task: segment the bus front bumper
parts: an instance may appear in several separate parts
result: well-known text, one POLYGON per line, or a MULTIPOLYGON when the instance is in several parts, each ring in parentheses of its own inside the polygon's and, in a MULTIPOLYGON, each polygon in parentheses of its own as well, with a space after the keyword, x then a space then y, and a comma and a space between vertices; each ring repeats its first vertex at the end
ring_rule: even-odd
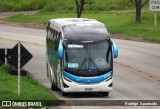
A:
POLYGON ((61 89, 63 90, 61 91, 66 92, 108 92, 112 91, 113 88, 112 87, 113 78, 109 79, 111 80, 100 82, 101 83, 91 84, 81 84, 74 82, 70 82, 66 80, 63 78, 64 85, 65 84, 68 86, 61 89))

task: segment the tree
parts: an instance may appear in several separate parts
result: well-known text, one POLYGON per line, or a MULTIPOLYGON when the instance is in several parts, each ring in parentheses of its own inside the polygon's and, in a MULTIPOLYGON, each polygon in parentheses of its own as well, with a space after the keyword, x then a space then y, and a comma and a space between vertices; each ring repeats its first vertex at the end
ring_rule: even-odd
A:
MULTIPOLYGON (((142 7, 150 0, 145 0, 144 2, 141 0, 134 0, 135 1, 136 13, 136 22, 139 23, 141 22, 141 11, 142 7)), ((133 0, 130 0, 131 1, 133 2, 133 0)))
POLYGON ((81 17, 81 13, 82 13, 85 2, 85 0, 75 0, 77 9, 77 18, 80 18, 81 17))

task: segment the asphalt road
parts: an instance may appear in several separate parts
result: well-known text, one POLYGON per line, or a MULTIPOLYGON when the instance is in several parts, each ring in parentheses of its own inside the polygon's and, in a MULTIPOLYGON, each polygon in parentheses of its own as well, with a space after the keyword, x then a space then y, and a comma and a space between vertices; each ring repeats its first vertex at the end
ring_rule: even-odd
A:
MULTIPOLYGON (((160 44, 147 43, 143 42, 130 41, 126 40, 114 39, 117 44, 119 48, 119 56, 118 58, 114 60, 114 88, 113 90, 108 97, 103 97, 96 94, 72 94, 67 97, 62 97, 60 92, 56 91, 52 92, 61 99, 70 100, 126 100, 160 100, 160 44)), ((34 57, 32 59, 24 68, 28 71, 32 73, 33 77, 34 78, 39 82, 45 86, 45 87, 50 88, 50 84, 48 79, 46 75, 45 52, 45 38, 46 34, 45 30, 40 30, 24 28, 16 27, 4 26, 0 25, 0 48, 11 48, 19 41, 32 53, 34 57)), ((95 106, 97 107, 90 106, 84 107, 86 106, 79 106, 73 107, 71 108, 78 109, 86 108, 91 109, 103 109, 107 108, 103 106, 95 106)), ((140 108, 148 108, 146 109, 155 108, 160 108, 158 107, 137 107, 140 108)), ((109 108, 113 109, 117 108, 119 109, 119 107, 109 107, 109 108)), ((120 107, 123 108, 136 108, 134 107, 120 107)))

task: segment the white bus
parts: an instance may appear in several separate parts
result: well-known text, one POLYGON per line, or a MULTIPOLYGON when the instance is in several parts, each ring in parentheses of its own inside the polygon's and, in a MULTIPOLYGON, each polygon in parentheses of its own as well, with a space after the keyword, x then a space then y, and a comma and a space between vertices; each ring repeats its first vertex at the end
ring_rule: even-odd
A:
POLYGON ((114 58, 118 57, 118 49, 115 43, 111 38, 104 24, 96 20, 84 18, 62 18, 58 19, 53 19, 49 20, 47 28, 46 47, 46 55, 47 75, 51 82, 51 90, 61 90, 63 96, 65 96, 69 93, 78 92, 98 92, 104 95, 104 96, 108 96, 109 92, 112 90, 113 80, 113 56, 114 58))

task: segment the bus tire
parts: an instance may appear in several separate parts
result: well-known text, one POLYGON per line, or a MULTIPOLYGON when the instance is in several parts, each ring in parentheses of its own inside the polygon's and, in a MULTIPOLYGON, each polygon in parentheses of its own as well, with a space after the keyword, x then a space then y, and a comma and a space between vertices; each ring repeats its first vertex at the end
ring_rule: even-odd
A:
POLYGON ((51 87, 52 92, 53 91, 57 91, 57 86, 55 86, 52 82, 51 87))
POLYGON ((46 63, 47 72, 45 73, 47 73, 47 77, 49 77, 48 70, 48 64, 46 63))

